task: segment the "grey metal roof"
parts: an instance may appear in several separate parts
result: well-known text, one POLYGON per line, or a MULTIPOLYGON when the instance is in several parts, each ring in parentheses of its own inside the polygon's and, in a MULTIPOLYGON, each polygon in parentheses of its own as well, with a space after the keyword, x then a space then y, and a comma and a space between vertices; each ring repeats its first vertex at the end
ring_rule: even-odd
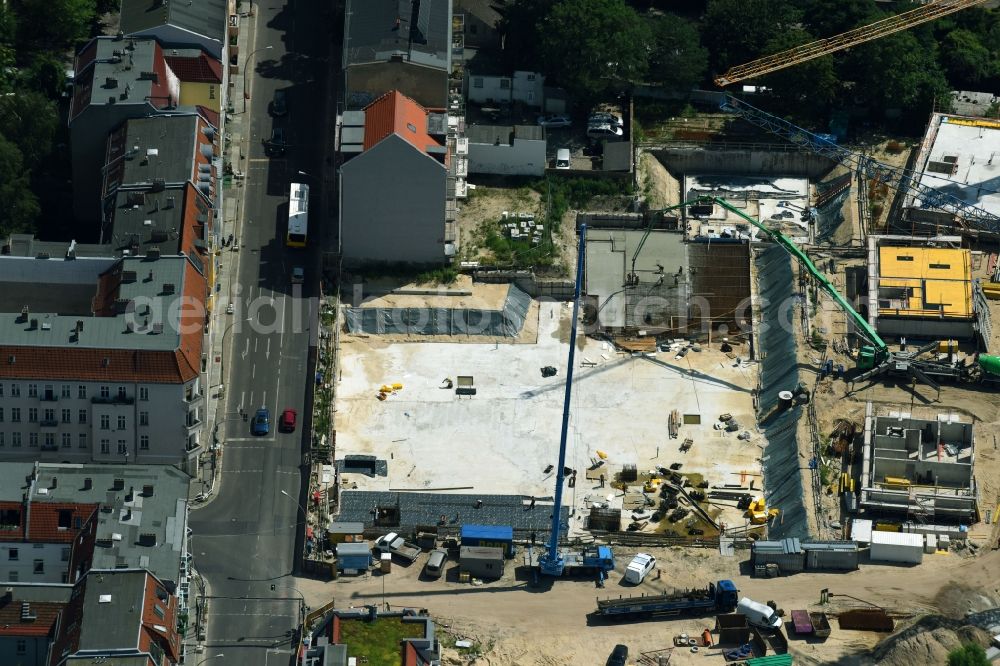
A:
POLYGON ((187 2, 180 0, 122 0, 120 15, 120 28, 127 34, 139 33, 168 25, 221 42, 224 38, 227 16, 226 0, 198 0, 194 2, 187 2))
POLYGON ((403 55, 411 62, 434 67, 447 71, 449 67, 451 22, 452 21, 451 0, 347 0, 345 10, 344 66, 366 63, 387 61, 393 54, 403 55))
POLYGON ((163 179, 167 187, 183 183, 192 179, 198 146, 197 130, 200 117, 193 115, 156 116, 129 120, 127 124, 125 144, 126 155, 123 159, 124 169, 120 186, 151 185, 155 179, 163 179))
MULTIPOLYGON (((20 346, 73 346, 85 348, 144 350, 172 350, 177 348, 180 338, 179 328, 170 321, 171 306, 182 295, 187 257, 166 256, 150 260, 132 257, 117 259, 78 258, 74 260, 0 256, 0 344, 20 346), (122 272, 134 274, 134 281, 121 283, 117 297, 122 304, 137 299, 150 304, 150 330, 159 316, 163 323, 162 330, 129 333, 125 325, 125 315, 92 317, 92 300, 97 295, 99 276, 116 266, 121 261, 122 272), (78 320, 84 322, 84 329, 79 337, 72 334, 78 320), (30 308, 27 322, 21 319, 23 306, 30 308)), ((133 318, 141 325, 148 319, 139 311, 133 318)))
POLYGON ((336 545, 336 552, 338 557, 355 556, 371 556, 371 550, 367 543, 340 543, 336 545))
POLYGON ((101 510, 98 516, 97 537, 99 545, 95 547, 91 566, 96 569, 135 568, 147 569, 163 581, 175 583, 179 581, 186 526, 186 508, 190 479, 188 475, 173 466, 144 465, 110 466, 94 464, 67 464, 39 463, 34 501, 98 503, 112 510, 101 510), (155 545, 140 545, 140 534, 155 534, 155 545), (116 479, 123 479, 122 490, 114 490, 116 479), (152 486, 152 496, 143 496, 145 486, 152 486), (90 489, 86 488, 85 479, 90 479, 90 489), (37 489, 46 489, 43 495, 37 489))
POLYGON ((525 140, 544 140, 543 129, 537 126, 523 125, 510 126, 504 125, 471 125, 466 128, 466 135, 470 143, 494 145, 498 143, 510 145, 514 138, 525 140))
POLYGON ((3 586, 4 590, 10 590, 13 600, 33 602, 43 602, 64 603, 68 602, 74 586, 70 584, 48 583, 23 583, 4 581, 3 586))
POLYGON ((147 576, 146 572, 133 570, 111 571, 99 571, 91 570, 85 580, 83 608, 79 620, 81 624, 77 651, 138 648, 139 628, 142 622, 142 611, 144 607, 147 576))
MULTIPOLYGON (((373 526, 373 506, 399 506, 400 524, 404 526, 436 525, 443 515, 449 526, 455 527, 465 524, 494 525, 509 525, 516 530, 534 530, 540 532, 549 532, 552 505, 540 502, 533 508, 527 508, 526 501, 531 498, 519 495, 457 494, 429 493, 404 493, 385 491, 360 491, 348 490, 342 492, 339 520, 363 522, 367 528, 373 526), (476 508, 477 500, 482 500, 481 508, 476 508)), ((563 524, 567 520, 568 506, 561 508, 563 524)))
POLYGON ((853 541, 823 541, 819 542, 803 542, 801 546, 803 550, 819 550, 842 551, 854 551, 858 550, 858 544, 853 541))
POLYGON ((154 71, 156 41, 151 38, 119 39, 115 37, 97 37, 96 42, 96 54, 93 66, 93 81, 89 103, 93 105, 107 105, 113 96, 115 104, 148 104, 147 99, 151 96, 155 82, 143 73, 154 71), (113 79, 117 82, 114 88, 105 87, 106 79, 113 79), (125 100, 120 96, 127 93, 125 100))
POLYGON ((33 234, 10 234, 7 245, 11 256, 28 257, 36 258, 42 255, 58 258, 65 258, 70 253, 77 257, 98 257, 105 258, 109 255, 107 246, 99 244, 83 244, 72 241, 44 241, 36 239, 33 234))
POLYGON ((33 473, 35 463, 27 462, 6 462, 0 465, 0 501, 21 502, 29 486, 29 482, 25 480, 33 473))
MULTIPOLYGON (((106 248, 109 254, 120 256, 125 252, 133 252, 140 256, 145 256, 150 248, 158 247, 163 255, 177 255, 182 249, 181 244, 184 221, 186 190, 175 189, 158 192, 148 192, 120 190, 114 200, 112 230, 106 248)), ((190 257, 197 260, 201 265, 201 257, 190 257)), ((207 216, 208 207, 202 202, 207 216)))
POLYGON ((755 552, 770 553, 797 554, 801 552, 801 545, 798 538, 786 538, 779 541, 758 541, 754 543, 752 547, 755 552))
POLYGON ((488 560, 503 559, 504 557, 502 548, 496 547, 472 546, 461 546, 460 551, 460 560, 469 560, 473 559, 484 560, 488 560))
POLYGON ((327 531, 333 533, 354 534, 363 532, 364 528, 364 524, 361 522, 350 522, 337 521, 329 523, 327 531))

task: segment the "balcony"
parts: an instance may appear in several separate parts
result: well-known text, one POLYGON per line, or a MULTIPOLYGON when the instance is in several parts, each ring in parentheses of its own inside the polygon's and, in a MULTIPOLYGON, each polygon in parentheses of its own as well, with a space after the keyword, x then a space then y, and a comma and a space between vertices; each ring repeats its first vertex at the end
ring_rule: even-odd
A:
POLYGON ((106 397, 95 396, 91 398, 91 403, 94 404, 117 405, 133 405, 135 401, 133 397, 112 396, 106 397))
POLYGON ((186 427, 189 431, 195 429, 200 428, 203 424, 202 420, 198 416, 194 416, 189 414, 189 415, 186 421, 186 427))
POLYGON ((59 448, 57 444, 53 443, 50 444, 46 443, 42 443, 39 448, 43 451, 57 451, 59 448))
POLYGON ((39 400, 43 402, 55 402, 59 400, 58 395, 54 392, 44 392, 40 394, 39 400))
POLYGON ((188 392, 185 396, 184 401, 189 404, 196 403, 200 401, 204 398, 204 391, 199 391, 195 392, 188 392))
POLYGON ((59 423, 58 419, 43 419, 39 421, 40 427, 45 428, 54 428, 58 427, 59 423))

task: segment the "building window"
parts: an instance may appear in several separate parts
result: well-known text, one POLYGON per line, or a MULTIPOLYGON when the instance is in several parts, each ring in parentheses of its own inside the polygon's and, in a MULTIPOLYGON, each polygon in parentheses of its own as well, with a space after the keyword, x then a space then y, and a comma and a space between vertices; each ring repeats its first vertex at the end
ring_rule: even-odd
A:
POLYGON ((2 431, 0 431, 0 448, 4 447, 5 445, 5 433, 2 431))
POLYGON ((481 77, 474 77, 473 80, 473 87, 476 88, 483 88, 484 86, 483 78, 481 77))
POLYGON ((71 398, 71 385, 61 385, 61 398, 71 398))
POLYGON ((159 604, 154 604, 153 609, 154 613, 160 618, 163 619, 165 616, 165 610, 159 604))
POLYGON ((0 397, 3 397, 3 384, 0 384, 0 397))
POLYGON ((27 640, 23 638, 17 638, 16 641, 16 654, 21 655, 25 655, 27 652, 27 640))
POLYGON ((8 580, 12 582, 18 582, 19 580, 19 572, 17 571, 10 571, 8 576, 8 580))
POLYGON ((68 562, 70 559, 70 547, 63 547, 61 551, 61 562, 68 562))
POLYGON ((20 397, 20 385, 16 384, 12 384, 10 394, 11 392, 11 397, 20 397))
POLYGON ((149 395, 148 388, 144 387, 139 388, 140 400, 143 401, 149 401, 149 395))
POLYGON ((61 582, 66 585, 69 581, 69 576, 68 572, 63 571, 61 575, 61 582))
POLYGON ((109 398, 110 396, 110 388, 107 386, 101 386, 100 389, 100 397, 103 398, 109 398))
MULTIPOLYGON (((149 413, 144 411, 139 413, 139 426, 149 426, 149 413)), ((0 413, 0 421, 2 421, 2 413, 0 413)))
POLYGON ((21 447, 21 432, 12 432, 11 435, 11 443, 12 447, 19 448, 21 447))
POLYGON ((17 548, 10 548, 8 552, 8 561, 19 561, 19 552, 17 548))
POLYGON ((126 396, 126 387, 122 386, 118 386, 118 397, 124 399, 126 396))
POLYGON ((78 438, 78 447, 82 449, 87 449, 87 433, 79 433, 78 438))
POLYGON ((1 406, 0 408, 0 422, 3 422, 4 420, 4 410, 1 406))
POLYGON ((38 398, 38 389, 36 384, 28 384, 28 398, 38 398))
POLYGON ((117 430, 126 430, 126 417, 120 414, 117 419, 117 430))
POLYGON ((38 445, 38 433, 33 432, 29 434, 29 447, 36 448, 38 445))
POLYGON ((72 445, 71 440, 71 433, 61 433, 61 444, 62 448, 71 448, 72 445))
POLYGON ((71 409, 62 409, 61 419, 62 423, 67 424, 71 423, 71 409))
POLYGON ((110 416, 106 414, 100 415, 100 430, 110 430, 110 416))
POLYGON ((87 418, 88 414, 86 409, 80 409, 78 413, 78 422, 81 424, 86 424, 88 419, 87 418))
POLYGON ((44 409, 44 420, 51 422, 55 420, 55 409, 44 409))
POLYGON ((505 90, 510 88, 510 80, 508 79, 501 79, 500 82, 500 88, 505 90))
POLYGON ((46 447, 51 449, 55 447, 55 433, 45 433, 44 440, 46 447))
POLYGON ((38 412, 37 408, 29 408, 28 413, 28 423, 38 423, 38 412))
POLYGON ((140 435, 140 450, 149 450, 149 435, 140 435))
POLYGON ((33 562, 33 573, 37 575, 44 574, 44 559, 34 559, 33 562))
POLYGON ((78 385, 78 399, 86 399, 87 395, 87 389, 85 385, 78 385))
POLYGON ((126 455, 128 450, 126 440, 118 439, 117 450, 119 455, 126 455))
POLYGON ((21 417, 20 408, 12 407, 11 410, 11 422, 18 423, 21 421, 21 417))
POLYGON ((110 454, 110 439, 101 439, 101 454, 110 454))

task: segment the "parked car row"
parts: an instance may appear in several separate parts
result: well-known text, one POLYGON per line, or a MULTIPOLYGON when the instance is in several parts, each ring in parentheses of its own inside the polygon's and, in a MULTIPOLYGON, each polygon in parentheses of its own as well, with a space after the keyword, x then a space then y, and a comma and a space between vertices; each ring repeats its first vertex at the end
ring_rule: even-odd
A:
MULTIPOLYGON (((270 411, 266 407, 262 407, 256 411, 251 423, 251 433, 256 436, 265 436, 269 434, 271 425, 270 411)), ((290 408, 286 408, 279 419, 278 428, 280 432, 291 433, 295 431, 297 423, 297 410, 290 408)))

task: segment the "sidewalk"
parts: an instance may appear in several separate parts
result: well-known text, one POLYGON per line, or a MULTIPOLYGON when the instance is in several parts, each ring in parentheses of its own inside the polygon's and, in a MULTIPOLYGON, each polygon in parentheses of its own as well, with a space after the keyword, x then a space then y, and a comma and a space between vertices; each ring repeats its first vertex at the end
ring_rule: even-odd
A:
MULTIPOLYGON (((226 354, 231 337, 227 335, 233 316, 226 313, 232 291, 237 282, 240 253, 232 251, 232 247, 216 247, 218 266, 213 293, 215 297, 207 343, 208 349, 206 427, 202 440, 204 450, 199 457, 198 473, 191 487, 190 499, 195 506, 202 506, 218 492, 226 421, 241 416, 225 412, 227 393, 225 384, 228 365, 226 354)), ((221 184, 224 188, 221 220, 218 237, 227 240, 231 234, 237 241, 241 238, 245 198, 245 144, 246 114, 241 113, 244 95, 244 71, 229 77, 229 90, 222 123, 224 171, 230 179, 230 185, 221 184)), ((238 46, 240 55, 252 51, 256 35, 256 18, 240 12, 238 46)), ((239 9, 249 8, 249 3, 243 2, 239 9)), ((220 176, 219 182, 223 184, 226 176, 220 176)), ((242 67, 245 60, 237 59, 242 67)))

